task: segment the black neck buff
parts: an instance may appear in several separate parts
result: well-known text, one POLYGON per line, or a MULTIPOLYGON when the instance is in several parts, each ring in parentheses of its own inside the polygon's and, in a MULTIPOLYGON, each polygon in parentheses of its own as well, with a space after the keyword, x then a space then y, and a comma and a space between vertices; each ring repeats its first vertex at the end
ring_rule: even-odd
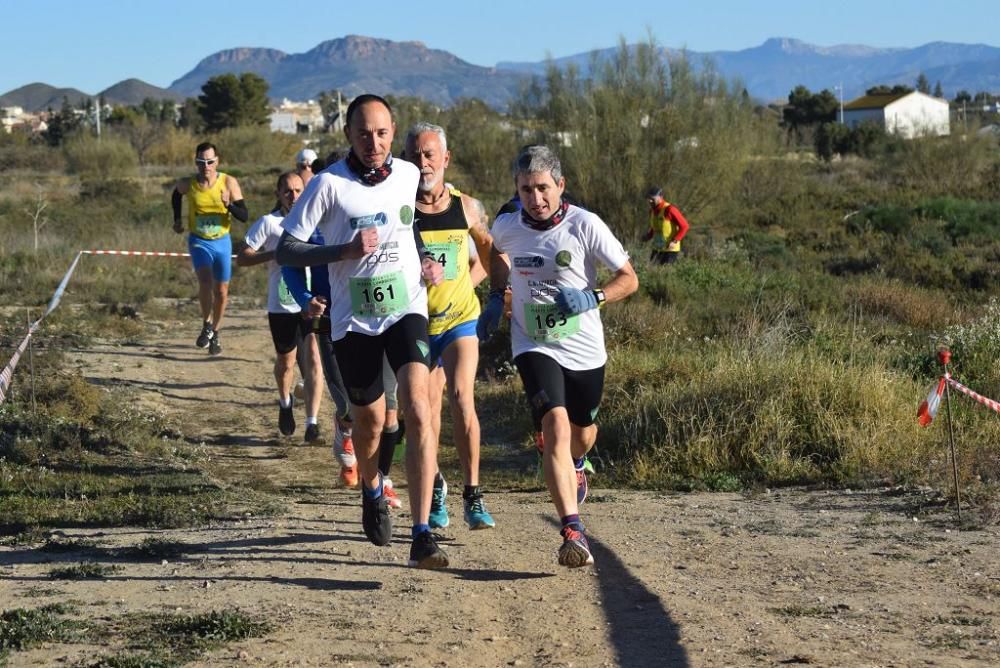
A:
POLYGON ((364 165, 352 150, 348 153, 347 160, 347 164, 350 170, 365 184, 369 186, 374 186, 386 180, 392 171, 392 157, 390 153, 382 166, 374 168, 370 168, 364 165))
POLYGON ((562 199, 557 209, 547 220, 539 221, 531 217, 523 207, 521 210, 521 218, 522 222, 533 229, 540 231, 548 230, 559 224, 564 218, 568 210, 569 204, 562 199))

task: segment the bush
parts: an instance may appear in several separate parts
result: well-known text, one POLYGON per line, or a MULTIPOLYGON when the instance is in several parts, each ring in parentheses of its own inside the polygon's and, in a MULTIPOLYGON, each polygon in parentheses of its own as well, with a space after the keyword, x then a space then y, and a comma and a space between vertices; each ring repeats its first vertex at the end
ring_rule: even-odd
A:
POLYGON ((91 178, 99 178, 136 176, 139 162, 136 152, 128 141, 118 137, 110 136, 99 139, 82 133, 66 141, 63 148, 69 172, 91 178))

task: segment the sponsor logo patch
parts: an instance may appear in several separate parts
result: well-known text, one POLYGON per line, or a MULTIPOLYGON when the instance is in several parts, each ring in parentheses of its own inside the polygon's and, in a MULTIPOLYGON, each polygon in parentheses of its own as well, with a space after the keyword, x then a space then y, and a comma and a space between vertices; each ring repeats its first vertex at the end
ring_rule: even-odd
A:
POLYGON ((403 205, 400 209, 399 216, 401 221, 404 226, 409 226, 412 224, 414 217, 414 212, 413 208, 409 205, 403 205))
POLYGON ((352 230, 362 229, 372 227, 380 227, 388 224, 388 217, 383 211, 375 214, 350 219, 350 226, 352 230))
POLYGON ((544 258, 537 256, 515 256, 513 260, 515 268, 539 268, 544 266, 544 258))

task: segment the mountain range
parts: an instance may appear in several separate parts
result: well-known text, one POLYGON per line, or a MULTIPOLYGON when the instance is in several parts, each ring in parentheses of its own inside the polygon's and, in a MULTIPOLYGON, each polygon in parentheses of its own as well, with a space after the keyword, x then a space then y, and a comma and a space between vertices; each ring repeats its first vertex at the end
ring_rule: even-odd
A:
MULTIPOLYGON (((464 97, 478 98, 495 107, 505 108, 517 93, 526 76, 543 73, 550 62, 501 62, 492 68, 473 65, 445 51, 430 48, 418 41, 399 42, 354 35, 325 41, 304 53, 292 54, 270 48, 239 48, 220 51, 208 56, 165 89, 131 78, 91 96, 74 88, 57 88, 41 83, 29 84, 0 96, 0 106, 20 106, 30 111, 60 108, 64 95, 73 105, 88 97, 102 96, 112 104, 138 104, 145 97, 180 100, 200 94, 202 85, 211 77, 224 73, 256 72, 269 82, 271 99, 313 100, 323 91, 338 89, 348 97, 364 92, 419 97, 446 106, 464 97)), ((740 80, 751 96, 762 101, 783 100, 797 84, 816 91, 842 86, 845 99, 851 99, 875 84, 913 84, 922 72, 933 86, 939 81, 947 97, 953 97, 958 90, 1000 92, 1000 48, 986 45, 935 42, 912 48, 877 48, 860 45, 817 46, 789 38, 773 38, 756 47, 735 51, 694 52, 663 48, 660 55, 667 60, 684 54, 696 69, 710 62, 723 77, 740 80)), ((616 53, 617 47, 551 60, 558 67, 576 66, 585 77, 595 56, 599 61, 616 53)))

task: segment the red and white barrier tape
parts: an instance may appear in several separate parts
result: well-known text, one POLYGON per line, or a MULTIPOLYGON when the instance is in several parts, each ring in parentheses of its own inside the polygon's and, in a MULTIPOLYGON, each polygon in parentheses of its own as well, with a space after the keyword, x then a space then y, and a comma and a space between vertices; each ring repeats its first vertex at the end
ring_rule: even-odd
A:
POLYGON ((979 394, 955 380, 946 372, 945 378, 950 386, 973 399, 979 403, 999 413, 1000 413, 1000 402, 991 399, 979 394))
POLYGON ((917 411, 918 421, 921 426, 929 426, 938 412, 946 384, 994 411, 1000 413, 1000 403, 977 393, 952 378, 948 371, 931 389, 926 399, 922 401, 917 411))
POLYGON ((166 257, 190 257, 189 253, 151 251, 108 250, 85 250, 81 253, 89 255, 110 255, 133 256, 166 257))

